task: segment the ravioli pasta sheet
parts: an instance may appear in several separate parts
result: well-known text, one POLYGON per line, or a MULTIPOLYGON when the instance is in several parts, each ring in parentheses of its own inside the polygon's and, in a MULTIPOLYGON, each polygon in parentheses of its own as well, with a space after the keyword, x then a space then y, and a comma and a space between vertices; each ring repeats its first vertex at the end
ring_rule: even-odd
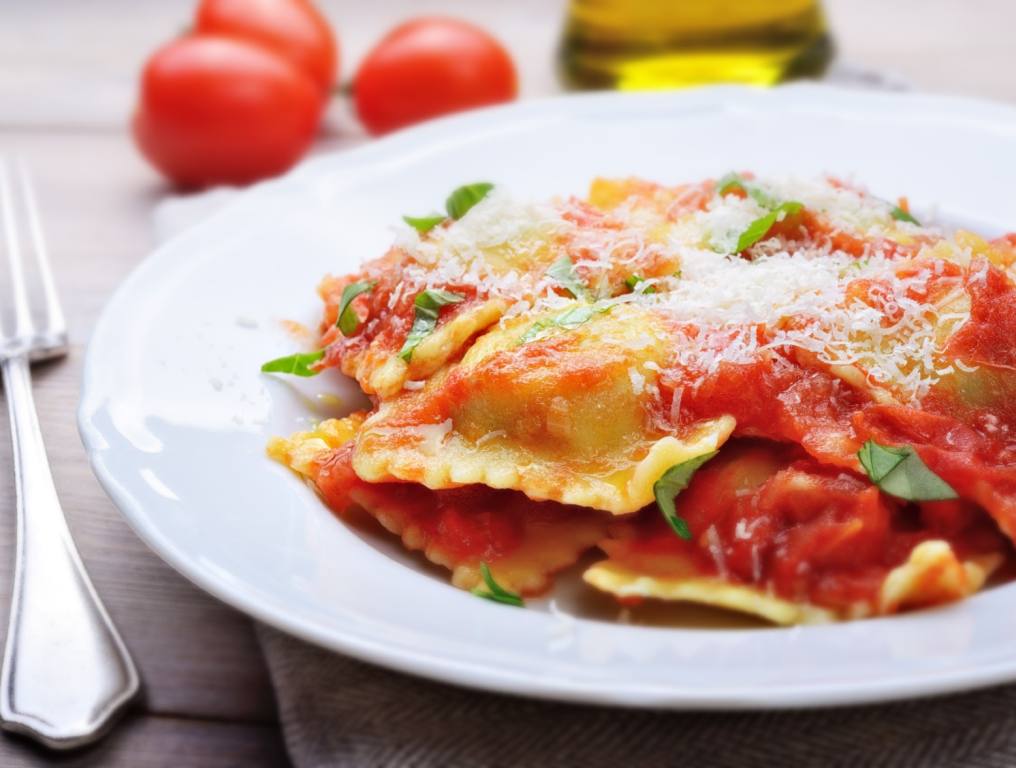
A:
POLYGON ((393 534, 398 535, 408 550, 421 551, 430 561, 451 571, 454 585, 467 589, 482 587, 480 564, 485 562, 498 583, 523 595, 540 593, 550 585, 554 573, 575 563, 581 554, 592 547, 605 535, 608 516, 581 508, 531 500, 522 495, 481 487, 434 491, 412 484, 391 483, 369 484, 356 477, 350 465, 350 449, 363 420, 363 413, 339 420, 325 420, 313 430, 273 440, 268 447, 271 456, 311 481, 334 510, 344 517, 359 510, 367 513, 393 534))
POLYGON ((550 324, 554 317, 583 308, 572 301, 564 309, 533 317, 517 317, 478 339, 459 361, 427 381, 423 389, 385 401, 365 425, 356 442, 353 461, 358 475, 367 481, 408 480, 438 489, 473 484, 515 489, 537 499, 550 499, 620 514, 633 513, 653 500, 652 484, 670 466, 720 448, 735 426, 727 414, 694 423, 675 433, 654 421, 653 409, 659 365, 667 359, 669 335, 659 319, 637 305, 621 304, 595 314, 573 330, 550 324), (547 336, 524 343, 520 340, 542 327, 547 336))
POLYGON ((450 570, 453 585, 512 606, 551 588, 554 574, 574 566, 586 586, 628 604, 647 600, 702 603, 785 625, 859 619, 961 600, 1012 572, 1016 494, 1016 234, 991 239, 922 222, 903 198, 889 202, 838 179, 764 179, 734 171, 722 177, 671 186, 639 179, 595 179, 587 196, 521 202, 496 185, 474 184, 453 193, 446 218, 410 219, 388 251, 351 275, 326 277, 318 289, 324 303, 318 352, 275 361, 265 369, 312 375, 333 367, 356 379, 371 401, 370 409, 270 443, 269 454, 308 480, 341 518, 366 513, 413 551, 450 570))

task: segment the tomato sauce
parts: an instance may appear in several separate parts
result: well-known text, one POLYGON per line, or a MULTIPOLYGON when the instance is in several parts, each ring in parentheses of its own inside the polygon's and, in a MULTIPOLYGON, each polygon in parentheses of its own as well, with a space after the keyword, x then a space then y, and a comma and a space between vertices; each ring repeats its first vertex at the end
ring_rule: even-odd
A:
POLYGON ((683 424, 727 414, 733 415, 737 422, 737 434, 798 443, 817 459, 839 466, 856 466, 854 456, 860 447, 850 426, 850 415, 868 403, 866 396, 847 387, 838 379, 820 369, 809 369, 795 363, 791 357, 780 355, 762 358, 750 363, 721 363, 715 372, 696 379, 685 379, 682 371, 667 371, 660 377, 661 407, 664 414, 671 413, 675 396, 680 396, 680 414, 683 424))
POLYGON ((776 230, 789 239, 815 243, 828 242, 831 248, 861 259, 878 253, 889 259, 905 259, 914 257, 923 243, 927 242, 927 238, 913 243, 904 244, 885 237, 867 237, 846 231, 834 225, 825 215, 804 208, 800 213, 786 219, 784 223, 776 230), (795 228, 799 228, 800 232, 794 232, 795 228))
POLYGON ((1016 370, 1016 285, 1000 270, 983 259, 971 265, 966 282, 966 288, 971 299, 970 318, 953 336, 948 345, 948 352, 966 362, 1007 368, 1016 370))
POLYGON ((392 525, 400 531, 413 528, 417 537, 412 548, 438 551, 454 565, 484 562, 492 564, 516 551, 524 544, 527 526, 538 525, 542 522, 561 522, 578 517, 602 514, 593 511, 548 501, 535 501, 516 491, 494 489, 480 485, 435 491, 414 483, 365 483, 356 476, 351 464, 353 443, 349 443, 330 454, 320 467, 316 484, 327 504, 340 516, 347 516, 355 507, 362 507, 376 517, 386 517, 386 526, 392 525))

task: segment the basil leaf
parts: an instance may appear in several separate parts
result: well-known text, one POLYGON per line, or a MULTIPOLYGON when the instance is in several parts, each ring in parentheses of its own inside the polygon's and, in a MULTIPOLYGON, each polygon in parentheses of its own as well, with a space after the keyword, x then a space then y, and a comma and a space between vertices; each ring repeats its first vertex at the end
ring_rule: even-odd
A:
POLYGON ((376 281, 360 281, 348 285, 344 287, 340 302, 336 325, 344 336, 350 336, 357 330, 360 324, 360 320, 351 306, 354 299, 361 294, 371 291, 376 286, 376 281))
POLYGON ((738 189, 747 191, 746 185, 744 179, 737 172, 730 172, 719 179, 717 183, 717 195, 722 196, 733 190, 738 189))
POLYGON ((409 362, 415 349, 423 339, 427 337, 436 327, 440 308, 447 305, 462 302, 465 298, 462 294, 436 289, 427 289, 417 295, 414 301, 414 321, 410 331, 398 355, 405 361, 409 362))
POLYGON ((298 353, 269 361, 261 366, 261 372, 273 372, 284 373, 304 377, 311 377, 317 375, 320 371, 308 367, 324 358, 324 349, 309 353, 298 353))
POLYGON ((803 207, 802 203, 795 201, 789 201, 781 204, 769 213, 753 221, 739 237, 735 252, 739 254, 764 238, 772 227, 787 216, 799 212, 803 207))
POLYGON ((520 595, 507 590, 497 583, 492 574, 488 566, 485 562, 481 562, 480 567, 481 574, 486 588, 478 587, 473 590, 473 594, 479 597, 503 604, 521 607, 524 605, 523 600, 520 595))
POLYGON ((419 217, 403 216, 403 221, 418 231, 419 233, 424 234, 443 222, 447 217, 440 214, 434 214, 429 216, 419 217))
POLYGON ((897 205, 892 209, 891 214, 892 218, 899 221, 908 222, 920 226, 920 222, 907 211, 899 206, 897 205))
POLYGON ((730 172, 717 181, 717 193, 720 197, 735 189, 740 189, 755 200, 761 207, 772 209, 778 207, 779 201, 757 186, 749 184, 739 173, 730 172))
POLYGON ((566 256, 562 256, 548 268, 547 274, 559 283, 575 298, 587 298, 589 292, 586 286, 577 277, 572 261, 566 256))
MULTIPOLYGON (((638 285, 638 284, 645 281, 642 277, 636 274, 632 274, 625 280, 625 284, 633 293, 638 285)), ((656 286, 651 285, 641 292, 644 294, 652 294, 656 293, 656 286)), ((679 272, 675 275, 679 277, 679 272)))
POLYGON ((519 339, 519 344, 527 343, 548 336, 547 331, 557 328, 566 329, 573 329, 587 322, 596 315, 609 311, 613 303, 603 304, 584 304, 570 308, 557 316, 534 323, 519 339))
POLYGON ((666 521, 679 537, 686 540, 690 540, 692 535, 686 521, 677 515, 675 505, 675 497, 688 486, 694 473, 705 463, 717 455, 718 451, 712 451, 693 458, 671 467, 654 483, 653 490, 657 505, 666 521))
POLYGON ((931 470, 927 466, 911 446, 893 447, 881 445, 872 440, 867 440, 858 453, 858 459, 871 481, 887 494, 910 501, 933 501, 959 498, 955 490, 931 470))
POLYGON ((462 186, 453 191, 446 201, 446 209, 450 217, 457 220, 462 218, 469 210, 483 199, 493 188, 493 183, 481 182, 462 186))

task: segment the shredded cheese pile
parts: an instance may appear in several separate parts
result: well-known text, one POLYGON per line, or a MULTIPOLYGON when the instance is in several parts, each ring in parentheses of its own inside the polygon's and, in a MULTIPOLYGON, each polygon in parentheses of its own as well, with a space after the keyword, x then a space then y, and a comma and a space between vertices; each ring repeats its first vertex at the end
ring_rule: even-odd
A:
MULTIPOLYGON (((878 248, 887 237, 908 241, 915 237, 942 239, 939 230, 893 219, 891 203, 829 180, 751 182, 772 199, 797 201, 836 228, 872 243, 864 259, 835 249, 828 238, 821 242, 787 243, 774 236, 751 246, 751 258, 733 253, 739 234, 768 210, 752 196, 714 195, 704 210, 693 211, 671 220, 626 203, 609 212, 610 226, 584 226, 575 200, 558 200, 548 204, 520 203, 497 188, 460 220, 422 236, 408 228, 396 243, 411 257, 404 268, 402 292, 454 285, 474 285, 480 294, 505 298, 512 304, 504 319, 561 307, 571 301, 545 267, 533 267, 548 248, 566 248, 590 288, 599 287, 607 273, 658 255, 681 265, 676 275, 642 280, 632 292, 612 297, 615 302, 638 302, 702 330, 695 344, 673 350, 677 364, 710 373, 723 362, 746 363, 769 351, 788 346, 805 350, 829 366, 854 366, 872 387, 884 388, 903 401, 919 400, 949 368, 939 360, 940 343, 968 318, 968 304, 959 277, 945 299, 920 301, 933 277, 941 287, 940 262, 928 255, 922 268, 900 277, 900 261, 878 248), (848 287, 857 280, 878 281, 883 291, 880 308, 848 296, 848 287), (754 328, 764 327, 768 341, 761 344, 754 328)), ((638 387, 641 374, 635 371, 632 384, 638 387)))

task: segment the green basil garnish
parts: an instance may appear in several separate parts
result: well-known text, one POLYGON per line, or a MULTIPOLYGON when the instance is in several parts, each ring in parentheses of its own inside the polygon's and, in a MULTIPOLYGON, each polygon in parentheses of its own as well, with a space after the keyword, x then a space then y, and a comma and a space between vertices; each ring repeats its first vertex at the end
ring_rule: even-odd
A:
POLYGON ((481 574, 486 588, 478 587, 473 590, 473 594, 479 597, 500 603, 517 607, 522 607, 524 604, 521 596, 504 588, 496 582, 488 566, 485 562, 481 562, 480 567, 481 574))
MULTIPOLYGON (((625 284, 633 293, 638 285, 646 280, 637 274, 631 274, 625 281, 625 284)), ((642 293, 647 295, 656 293, 656 287, 653 285, 649 285, 642 293)), ((680 270, 675 275, 676 277, 680 277, 680 270)))
POLYGON ((440 309, 447 305, 462 302, 465 298, 462 294, 437 289, 428 289, 417 295, 414 301, 414 321, 410 331, 398 355, 407 363, 411 360, 413 352, 422 340, 432 333, 436 326, 440 309))
POLYGON ((411 226, 421 234, 428 232, 436 226, 443 222, 447 217, 440 214, 432 214, 432 215, 420 217, 402 216, 404 222, 411 226))
POLYGON ((311 377, 317 375, 320 371, 308 367, 324 358, 324 349, 308 353, 298 353, 269 361, 262 365, 261 371, 283 373, 304 377, 311 377))
POLYGON ((717 181, 717 194, 721 196, 735 189, 740 189, 753 198, 762 207, 773 209, 779 205, 778 201, 759 187, 748 183, 744 178, 735 172, 730 172, 717 181))
POLYGON ((908 222, 920 226, 920 222, 907 211, 897 205, 892 209, 891 214, 892 218, 899 221, 908 222))
POLYGON ((567 329, 573 329, 587 322, 596 315, 609 311, 614 303, 602 303, 600 304, 584 304, 570 308, 556 316, 535 322, 519 339, 519 344, 527 343, 545 337, 548 331, 556 328, 567 329))
POLYGON ((764 238, 774 224, 803 209, 803 204, 796 201, 780 202, 762 189, 749 183, 737 173, 728 173, 717 182, 717 194, 721 196, 734 189, 739 189, 745 192, 763 208, 769 209, 769 213, 753 221, 739 237, 735 253, 740 253, 764 238))
POLYGON ((653 490, 657 505, 666 521, 679 537, 686 540, 690 540, 692 535, 686 521, 677 515, 675 505, 675 497, 688 486, 694 473, 705 463, 717 455, 718 451, 712 451, 693 458, 671 467, 654 483, 653 490))
POLYGON ((450 217, 457 220, 462 218, 473 207, 483 199, 493 188, 493 183, 481 182, 462 186, 453 191, 446 201, 446 209, 450 217))
POLYGON ((548 268, 547 273, 571 294, 575 298, 579 299, 588 297, 588 289, 577 277, 573 263, 568 256, 562 256, 548 268))
POLYGON ((436 213, 421 217, 403 216, 403 220, 422 234, 428 232, 449 217, 456 220, 460 219, 492 190, 494 185, 486 182, 481 182, 462 186, 454 190, 446 200, 446 205, 447 216, 436 213))
POLYGON ((959 498, 954 489, 931 470, 927 466, 911 446, 894 447, 881 445, 872 440, 867 440, 858 453, 858 459, 871 481, 887 494, 910 501, 933 501, 959 498))
POLYGON ((772 227, 787 216, 799 212, 803 207, 802 203, 795 201, 789 201, 780 204, 769 213, 753 221, 739 237, 735 252, 739 254, 764 238, 772 227))
POLYGON ((344 336, 350 336, 358 329, 360 321, 351 305, 354 299, 361 294, 371 291, 376 285, 376 281, 360 281, 348 285, 344 287, 340 302, 336 325, 344 336))
POLYGON ((735 189, 747 191, 745 181, 737 172, 730 172, 719 179, 717 183, 717 195, 722 196, 735 189))

